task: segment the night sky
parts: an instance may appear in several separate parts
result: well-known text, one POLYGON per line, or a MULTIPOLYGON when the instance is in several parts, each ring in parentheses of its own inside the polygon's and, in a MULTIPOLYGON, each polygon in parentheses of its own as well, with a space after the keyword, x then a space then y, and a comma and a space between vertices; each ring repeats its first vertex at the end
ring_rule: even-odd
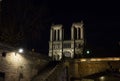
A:
MULTIPOLYGON (((117 51, 120 49, 120 47, 118 44, 120 40, 120 7, 119 2, 107 1, 103 0, 87 0, 89 1, 83 0, 58 0, 6 0, 4 1, 8 1, 7 6, 6 10, 2 10, 5 12, 3 13, 9 13, 10 17, 4 19, 4 22, 12 22, 8 19, 12 19, 14 22, 11 23, 17 23, 16 26, 23 29, 26 33, 26 39, 27 41, 25 43, 29 49, 34 48, 37 50, 35 51, 41 52, 48 53, 48 48, 49 34, 50 26, 53 24, 63 24, 65 31, 65 32, 70 34, 70 29, 73 22, 80 22, 82 19, 84 23, 85 32, 86 48, 88 48, 92 50, 93 51, 97 51, 94 53, 98 53, 95 55, 97 56, 97 54, 102 56, 119 56, 120 52, 117 51), (31 30, 27 31, 28 27, 31 30), (101 50, 103 50, 106 52, 101 52, 101 50)), ((70 36, 68 35, 66 37, 68 40, 70 36)))

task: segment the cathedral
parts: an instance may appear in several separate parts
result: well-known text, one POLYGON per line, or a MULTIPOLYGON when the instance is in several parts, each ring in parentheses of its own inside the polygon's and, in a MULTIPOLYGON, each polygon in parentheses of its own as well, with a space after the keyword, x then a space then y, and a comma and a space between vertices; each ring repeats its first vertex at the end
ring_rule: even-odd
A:
POLYGON ((72 58, 70 59, 75 58, 82 56, 83 52, 84 42, 84 32, 83 21, 79 22, 77 22, 72 24, 71 29, 71 40, 64 40, 64 35, 68 33, 64 32, 63 26, 61 24, 53 25, 51 26, 50 33, 49 49, 49 56, 52 57, 53 60, 60 60, 64 58, 72 58))

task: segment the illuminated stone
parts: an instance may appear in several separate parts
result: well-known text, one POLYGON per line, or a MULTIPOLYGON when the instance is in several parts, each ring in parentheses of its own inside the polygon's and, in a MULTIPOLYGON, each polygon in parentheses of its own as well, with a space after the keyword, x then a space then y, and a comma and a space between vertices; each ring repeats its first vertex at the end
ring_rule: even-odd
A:
POLYGON ((27 52, 23 54, 17 53, 15 56, 15 52, 7 52, 6 57, 3 57, 1 53, 0 54, 0 74, 1 72, 5 74, 5 77, 2 78, 5 80, 1 80, 1 75, 0 77, 0 81, 19 81, 17 80, 22 81, 30 81, 32 77, 36 75, 38 71, 39 69, 40 71, 40 68, 45 66, 48 62, 48 61, 44 59, 40 59, 42 58, 39 54, 35 53, 34 54, 27 52))
POLYGON ((64 40, 64 30, 61 24, 57 25, 52 25, 51 27, 50 34, 49 49, 49 56, 53 58, 53 60, 60 60, 64 57, 74 58, 76 56, 81 56, 79 55, 83 54, 83 46, 84 42, 83 33, 83 23, 82 21, 78 23, 73 23, 72 27, 71 28, 71 40, 64 40))

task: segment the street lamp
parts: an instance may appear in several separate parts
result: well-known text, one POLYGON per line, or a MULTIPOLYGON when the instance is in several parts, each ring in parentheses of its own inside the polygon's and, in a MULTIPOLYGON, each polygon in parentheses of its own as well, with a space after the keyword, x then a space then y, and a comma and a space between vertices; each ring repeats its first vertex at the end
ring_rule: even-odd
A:
POLYGON ((21 48, 20 48, 16 51, 15 52, 15 57, 17 53, 23 53, 25 51, 21 48))
POLYGON ((23 53, 24 50, 21 48, 19 50, 18 48, 18 53, 23 53))
POLYGON ((90 54, 90 51, 88 50, 85 52, 88 54, 90 54))

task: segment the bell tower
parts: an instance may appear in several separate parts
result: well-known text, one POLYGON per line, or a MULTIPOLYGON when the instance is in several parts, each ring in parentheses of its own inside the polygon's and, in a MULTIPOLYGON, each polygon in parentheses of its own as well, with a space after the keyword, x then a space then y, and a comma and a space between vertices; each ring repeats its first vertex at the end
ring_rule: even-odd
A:
POLYGON ((62 39, 62 25, 53 25, 51 26, 50 37, 50 41, 61 41, 62 39))
POLYGON ((83 27, 84 29, 83 24, 84 26, 83 21, 80 22, 74 23, 73 22, 71 29, 71 45, 72 49, 75 49, 73 50, 74 56, 75 58, 77 56, 78 57, 82 55, 83 53, 83 49, 84 45, 83 47, 84 43, 84 34, 83 27))
POLYGON ((71 40, 75 40, 84 39, 83 36, 84 36, 83 33, 83 21, 82 21, 78 23, 73 23, 72 27, 71 28, 71 40))
POLYGON ((50 36, 49 49, 49 56, 52 57, 53 60, 60 60, 62 57, 62 50, 63 46, 62 48, 63 38, 63 32, 62 25, 60 24, 56 25, 52 25, 50 31, 50 36))

